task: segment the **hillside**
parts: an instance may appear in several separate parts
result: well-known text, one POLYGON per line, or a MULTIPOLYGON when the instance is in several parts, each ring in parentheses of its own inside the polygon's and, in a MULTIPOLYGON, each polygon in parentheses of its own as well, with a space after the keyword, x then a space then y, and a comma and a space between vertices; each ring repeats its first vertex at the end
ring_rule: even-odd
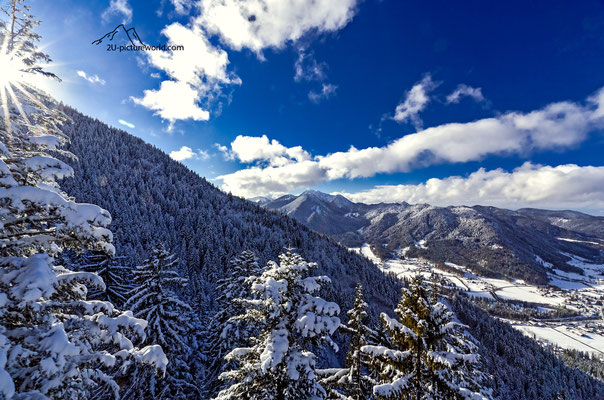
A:
MULTIPOLYGON (((162 240, 180 259, 181 269, 191 281, 186 298, 205 317, 214 313, 215 282, 225 275, 228 259, 245 249, 254 250, 263 261, 274 258, 286 247, 294 247, 309 260, 319 262, 320 272, 332 277, 332 283, 324 294, 326 298, 337 301, 344 311, 350 307, 356 282, 363 283, 374 322, 377 311, 390 310, 399 297, 399 282, 392 277, 384 274, 371 262, 341 246, 327 236, 315 233, 294 219, 263 208, 258 205, 224 193, 159 150, 120 130, 109 127, 66 106, 64 110, 74 121, 63 128, 72 141, 68 147, 79 159, 73 163, 76 177, 62 181, 62 187, 80 201, 96 203, 110 211, 113 218, 112 228, 118 253, 137 263, 147 256, 154 243, 162 240)), ((497 397, 503 399, 551 399, 553 393, 563 391, 577 398, 596 399, 604 393, 604 385, 577 370, 569 368, 532 341, 528 355, 518 351, 526 347, 526 339, 509 325, 500 323, 475 309, 472 305, 463 303, 464 321, 470 325, 470 332, 478 342, 497 397), (556 376, 555 384, 549 379, 556 376)), ((339 197, 333 206, 349 204, 339 197)))
POLYGON ((551 267, 568 272, 582 273, 581 269, 570 263, 572 255, 594 262, 601 262, 604 257, 604 218, 570 211, 561 212, 530 209, 522 209, 517 211, 481 206, 437 207, 426 204, 378 204, 370 205, 351 202, 339 195, 333 196, 314 191, 307 191, 298 196, 289 195, 262 204, 266 208, 280 211, 296 219, 314 230, 328 234, 340 243, 348 247, 358 247, 364 243, 372 245, 375 253, 383 258, 387 258, 398 252, 410 257, 424 257, 437 262, 451 262, 468 266, 478 273, 487 276, 521 279, 540 284, 548 284, 547 271, 551 267))
POLYGON ((67 107, 65 111, 74 121, 63 130, 73 140, 68 149, 79 158, 74 164, 75 178, 64 180, 63 186, 67 192, 84 201, 100 205, 111 212, 113 219, 112 226, 118 254, 127 256, 134 263, 141 263, 155 243, 162 242, 178 256, 182 268, 193 284, 191 289, 197 297, 210 299, 205 308, 211 308, 215 280, 224 276, 229 260, 244 250, 253 250, 262 263, 275 258, 288 247, 292 247, 303 256, 318 263, 320 272, 333 277, 331 288, 340 304, 347 305, 352 302, 354 287, 359 280, 367 287, 371 302, 378 309, 391 306, 397 295, 397 284, 385 277, 371 262, 337 245, 333 240, 313 232, 293 219, 285 218, 279 213, 267 211, 252 203, 224 193, 180 163, 169 158, 166 154, 121 130, 108 127, 98 121, 84 116, 67 107), (369 282, 382 282, 389 290, 373 289, 369 282))

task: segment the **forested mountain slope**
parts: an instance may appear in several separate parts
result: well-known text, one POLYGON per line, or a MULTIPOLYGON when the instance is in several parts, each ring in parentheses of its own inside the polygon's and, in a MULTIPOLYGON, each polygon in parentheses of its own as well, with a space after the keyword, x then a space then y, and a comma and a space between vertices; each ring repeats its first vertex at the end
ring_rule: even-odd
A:
POLYGON ((461 322, 468 325, 470 331, 481 343, 480 352, 488 372, 491 376, 494 393, 497 398, 508 400, 535 399, 590 399, 599 400, 604 399, 604 382, 596 380, 577 370, 567 367, 553 354, 544 350, 537 342, 518 331, 505 322, 492 318, 485 312, 472 305, 468 300, 460 298, 454 301, 453 308, 461 322))
POLYGON ((469 266, 482 275, 524 279, 539 284, 548 284, 547 273, 550 266, 565 271, 582 273, 580 269, 570 264, 571 254, 593 262, 601 262, 604 258, 604 218, 571 211, 553 211, 532 209, 512 210, 481 206, 468 207, 464 206, 438 207, 425 204, 371 204, 353 203, 339 195, 335 196, 313 191, 307 191, 298 196, 289 195, 270 201, 260 203, 266 208, 280 211, 296 219, 312 229, 329 235, 347 247, 358 247, 363 243, 370 243, 378 255, 388 258, 398 250, 403 250, 406 255, 413 257, 424 257, 433 261, 450 262, 469 266))
MULTIPOLYGON (((162 242, 180 258, 180 264, 190 281, 187 299, 198 312, 211 314, 214 310, 216 280, 225 276, 229 259, 245 250, 253 250, 259 257, 261 263, 275 258, 287 247, 293 247, 309 261, 319 262, 318 274, 327 274, 332 280, 324 294, 327 299, 337 302, 342 308, 341 317, 345 320, 345 311, 351 307, 356 283, 361 282, 364 286, 371 315, 375 317, 378 311, 391 310, 400 295, 400 283, 384 274, 369 261, 339 245, 329 237, 314 232, 292 218, 222 192, 199 176, 154 147, 118 129, 111 128, 68 107, 63 109, 74 121, 65 125, 63 131, 72 141, 68 149, 78 157, 78 162, 72 162, 76 176, 61 182, 64 190, 82 202, 95 203, 110 211, 114 220, 111 225, 118 254, 126 256, 134 263, 140 263, 151 251, 157 242, 162 242)), ((507 325, 496 321, 467 304, 464 309, 467 323, 476 318, 476 323, 470 324, 470 333, 481 343, 481 351, 498 386, 496 392, 501 399, 552 399, 551 393, 564 392, 574 398, 599 399, 604 395, 604 385, 577 370, 567 368, 563 363, 507 325), (529 341, 533 344, 528 355, 520 351, 529 341), (498 341, 500 335, 506 341, 498 341)))
POLYGON ((268 211, 252 203, 224 193, 202 178, 154 147, 123 131, 109 127, 66 107, 65 112, 73 119, 73 123, 66 125, 63 131, 73 140, 67 148, 79 158, 73 163, 76 178, 63 180, 62 185, 66 191, 80 200, 97 204, 111 212, 113 219, 111 226, 118 255, 128 256, 134 264, 142 262, 157 242, 163 242, 178 258, 192 284, 192 290, 199 299, 207 298, 209 303, 200 305, 205 309, 211 308, 215 280, 224 276, 228 261, 243 250, 253 250, 262 263, 275 258, 288 247, 292 247, 307 259, 319 263, 319 272, 332 277, 331 291, 335 300, 344 306, 350 305, 354 296, 354 288, 358 280, 367 287, 367 294, 373 305, 390 307, 398 296, 397 285, 392 279, 386 277, 370 262, 338 245, 331 239, 313 232, 292 218, 285 218, 279 213, 268 211))

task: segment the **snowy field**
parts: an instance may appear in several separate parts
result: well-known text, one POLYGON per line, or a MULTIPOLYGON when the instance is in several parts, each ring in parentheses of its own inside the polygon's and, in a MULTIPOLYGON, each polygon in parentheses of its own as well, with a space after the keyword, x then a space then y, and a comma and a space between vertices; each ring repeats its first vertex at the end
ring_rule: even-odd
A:
POLYGON ((516 323, 511 323, 515 328, 520 330, 526 335, 535 339, 545 345, 556 345, 561 348, 577 350, 597 354, 604 357, 604 336, 602 332, 603 327, 601 321, 598 323, 593 321, 589 323, 572 323, 532 322, 520 324, 516 323))
MULTIPOLYGON (((590 264, 579 257, 568 255, 574 259, 569 263, 585 270, 585 275, 564 272, 550 267, 550 284, 558 287, 560 290, 528 284, 522 280, 511 281, 476 276, 463 266, 450 263, 445 263, 450 267, 460 270, 458 274, 438 269, 431 263, 425 260, 400 258, 383 261, 376 256, 368 243, 361 246, 350 250, 361 254, 375 263, 384 272, 394 274, 401 278, 405 277, 410 278, 418 272, 428 279, 433 271, 446 277, 452 286, 465 292, 468 296, 485 298, 497 301, 520 301, 534 304, 536 309, 543 312, 563 307, 579 312, 582 316, 568 319, 552 321, 532 320, 527 322, 507 321, 527 335, 534 338, 544 345, 553 345, 564 348, 575 349, 604 356, 604 321, 602 317, 604 297, 604 265, 590 264)), ((404 257, 406 251, 402 248, 398 253, 404 257)))

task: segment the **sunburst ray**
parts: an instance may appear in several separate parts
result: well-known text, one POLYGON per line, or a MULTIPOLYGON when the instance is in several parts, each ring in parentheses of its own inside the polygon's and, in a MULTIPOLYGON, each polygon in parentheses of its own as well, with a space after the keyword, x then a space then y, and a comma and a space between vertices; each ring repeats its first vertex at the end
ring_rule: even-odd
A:
POLYGON ((6 85, 6 90, 10 96, 10 97, 17 108, 22 117, 24 118, 28 125, 32 125, 28 117, 26 112, 23 109, 21 102, 13 90, 12 85, 8 85, 7 87, 6 85))
POLYGON ((8 134, 12 135, 12 130, 10 105, 14 105, 19 113, 29 125, 30 121, 21 101, 23 98, 14 91, 16 90, 22 94, 30 101, 40 108, 47 109, 44 105, 30 93, 27 87, 28 85, 25 81, 25 77, 27 70, 32 68, 24 62, 28 54, 22 55, 20 53, 24 44, 23 40, 19 42, 8 52, 9 42, 8 35, 4 35, 0 51, 0 70, 2 70, 0 77, 0 100, 3 111, 3 116, 5 120, 5 124, 8 134))
POLYGON ((8 100, 6 96, 5 95, 5 90, 4 86, 0 86, 0 100, 4 114, 4 122, 6 130, 9 136, 12 136, 12 128, 11 124, 9 111, 8 106, 8 100))

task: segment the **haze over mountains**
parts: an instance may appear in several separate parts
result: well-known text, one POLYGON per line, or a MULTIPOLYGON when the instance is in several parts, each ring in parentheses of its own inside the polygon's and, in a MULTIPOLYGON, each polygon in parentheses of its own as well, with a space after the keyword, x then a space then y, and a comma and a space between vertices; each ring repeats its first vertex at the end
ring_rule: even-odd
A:
POLYGON ((315 191, 307 191, 299 195, 287 195, 274 200, 254 199, 266 208, 280 211, 296 219, 312 229, 329 235, 347 247, 358 247, 364 243, 370 244, 375 254, 384 260, 397 254, 412 257, 424 257, 437 262, 451 262, 467 266, 486 276, 499 276, 526 280, 534 283, 548 284, 547 271, 552 268, 564 271, 581 273, 581 269, 568 263, 572 260, 571 254, 595 263, 604 263, 604 218, 573 211, 554 211, 534 209, 520 209, 515 211, 485 206, 463 206, 437 207, 426 204, 371 204, 354 203, 340 195, 331 195, 315 191))

